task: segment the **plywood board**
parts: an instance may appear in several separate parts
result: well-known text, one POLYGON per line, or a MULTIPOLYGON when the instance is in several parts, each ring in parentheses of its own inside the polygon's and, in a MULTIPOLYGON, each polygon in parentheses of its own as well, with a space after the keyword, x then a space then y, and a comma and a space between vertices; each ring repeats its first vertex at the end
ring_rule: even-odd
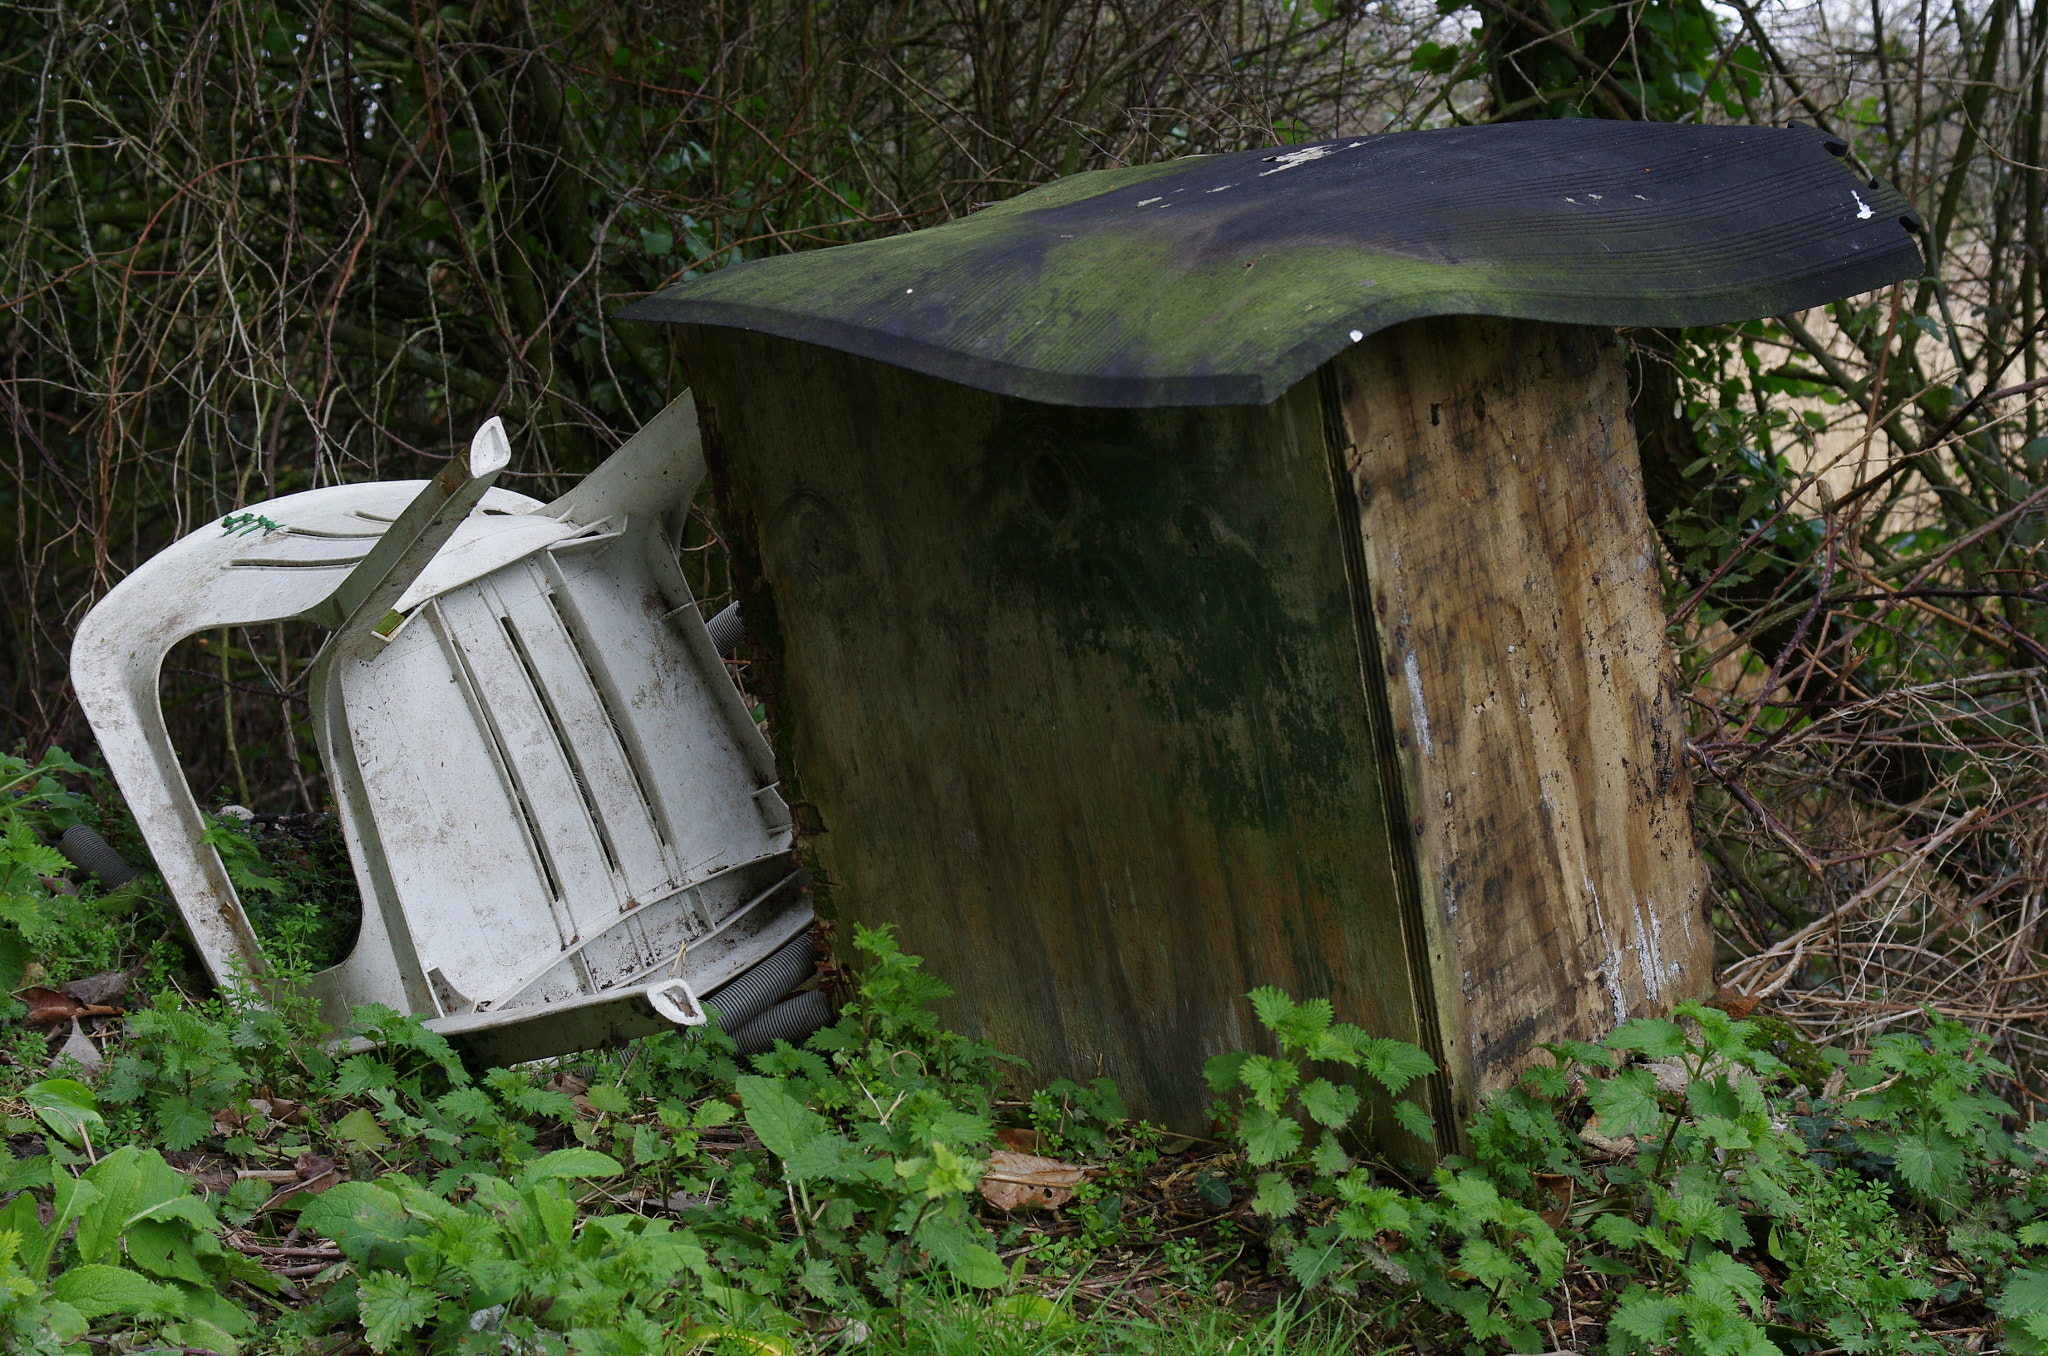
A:
POLYGON ((1263 1047, 1244 994, 1262 983, 1332 1000, 1341 1017, 1387 1035, 1423 1039, 1426 981, 1412 971, 1402 920, 1321 403, 1312 382, 1269 406, 1147 411, 1073 411, 996 396, 845 354, 740 331, 693 331, 686 338, 707 450, 751 628, 766 652, 757 667, 819 904, 852 922, 898 924, 902 945, 958 991, 945 1017, 1029 1062, 1031 1079, 1114 1077, 1135 1111, 1186 1130, 1208 1129, 1202 1061, 1222 1051, 1263 1047))
POLYGON ((1430 957, 1456 1085, 1478 1093, 1507 1083, 1547 1039, 1587 1037, 1711 988, 1712 933, 1701 912, 1703 881, 1689 822, 1683 731, 1621 361, 1613 336, 1600 330, 1483 318, 1443 318, 1410 323, 1356 345, 1326 368, 1325 386, 1342 415, 1343 447, 1425 901, 1430 957))

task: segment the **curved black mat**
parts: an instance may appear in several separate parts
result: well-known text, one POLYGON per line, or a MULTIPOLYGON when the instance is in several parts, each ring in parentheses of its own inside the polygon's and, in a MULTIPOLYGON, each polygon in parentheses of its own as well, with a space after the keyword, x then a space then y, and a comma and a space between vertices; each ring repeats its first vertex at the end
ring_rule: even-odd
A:
POLYGON ((1463 313, 1606 325, 1697 325, 1748 319, 1813 306, 1921 275, 1911 206, 1891 187, 1863 184, 1838 158, 1843 144, 1809 128, 1711 127, 1584 120, 1517 123, 1337 140, 1072 176, 955 222, 902 236, 733 265, 636 302, 622 318, 741 327, 833 347, 993 391, 1055 404, 1121 407, 1266 403, 1362 335, 1420 315, 1463 313))

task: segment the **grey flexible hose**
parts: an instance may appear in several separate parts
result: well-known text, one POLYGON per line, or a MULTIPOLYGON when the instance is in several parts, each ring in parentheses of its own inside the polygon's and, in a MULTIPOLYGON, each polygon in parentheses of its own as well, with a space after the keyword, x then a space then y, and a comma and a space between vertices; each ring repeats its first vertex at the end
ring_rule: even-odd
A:
POLYGON ((758 963, 715 991, 704 996, 704 1001, 717 1008, 721 1027, 730 1034, 767 1010, 791 990, 810 977, 815 968, 816 953, 807 934, 794 938, 758 963))
POLYGON ((75 825, 64 832, 57 845, 59 853, 75 866, 97 875, 102 889, 111 892, 135 879, 140 873, 124 861, 114 849, 96 832, 82 825, 75 825))
POLYGON ((736 600, 707 621, 706 626, 717 653, 723 658, 730 659, 747 632, 740 613, 740 605, 736 600))
POLYGON ((831 1019, 830 999, 821 989, 808 991, 786 999, 730 1033, 741 1056, 759 1054, 772 1048, 779 1038, 797 1046, 831 1019))

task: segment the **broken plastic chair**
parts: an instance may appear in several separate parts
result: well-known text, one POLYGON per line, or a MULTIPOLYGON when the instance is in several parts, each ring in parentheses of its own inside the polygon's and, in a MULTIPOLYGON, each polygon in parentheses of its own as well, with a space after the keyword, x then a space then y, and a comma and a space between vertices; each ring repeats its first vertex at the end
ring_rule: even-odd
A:
POLYGON ((179 766, 158 701, 159 667, 177 641, 205 630, 302 618, 332 630, 309 675, 312 720, 365 904, 353 953, 309 982, 328 1022, 339 1027, 355 1004, 384 1003, 497 1061, 537 1058, 704 1020, 696 995, 709 995, 729 1029, 765 1009, 809 972, 811 911, 790 857, 790 815, 776 788, 772 756, 727 672, 689 590, 672 546, 704 469, 692 400, 686 393, 573 490, 549 504, 491 486, 511 452, 495 418, 436 480, 334 486, 268 501, 186 536, 133 572, 85 617, 72 650, 73 683, 106 760, 214 979, 265 975, 267 963, 179 766), (726 986, 772 955, 781 986, 726 986))

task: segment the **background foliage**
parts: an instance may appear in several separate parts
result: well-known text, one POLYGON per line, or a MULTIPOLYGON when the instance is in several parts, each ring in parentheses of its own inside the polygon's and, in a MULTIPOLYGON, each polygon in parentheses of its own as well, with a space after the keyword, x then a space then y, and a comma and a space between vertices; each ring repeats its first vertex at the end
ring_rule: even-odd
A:
MULTIPOLYGON (((88 743, 63 677, 74 622, 126 570, 191 526, 249 502, 343 479, 421 474, 495 411, 513 427, 517 487, 545 496, 597 461, 681 383, 667 339, 610 321, 625 299, 733 259, 925 226, 1082 168, 1323 136, 1504 118, 1571 116, 1816 123, 1845 137, 1858 170, 1898 183, 1926 220, 1927 276, 1885 294, 1737 327, 1634 335, 1635 415, 1693 723, 1689 749, 1732 1006, 1764 1002, 1820 1040, 1853 1050, 1932 1005, 1997 1049, 2004 1092, 2031 1117, 2048 1030, 2048 780, 2041 714, 2044 634, 2044 158, 2048 9, 2037 0, 1884 0, 1832 6, 1653 0, 1482 0, 1470 7, 1348 0, 732 0, 388 7, 370 0, 1 4, 0 490, 10 606, 0 612, 0 713, 27 755, 88 743)), ((269 627, 195 638, 166 666, 165 698, 196 789, 276 814, 323 804, 297 685, 317 637, 269 627)), ((722 559, 709 524, 693 529, 701 598, 723 601, 722 559)))

